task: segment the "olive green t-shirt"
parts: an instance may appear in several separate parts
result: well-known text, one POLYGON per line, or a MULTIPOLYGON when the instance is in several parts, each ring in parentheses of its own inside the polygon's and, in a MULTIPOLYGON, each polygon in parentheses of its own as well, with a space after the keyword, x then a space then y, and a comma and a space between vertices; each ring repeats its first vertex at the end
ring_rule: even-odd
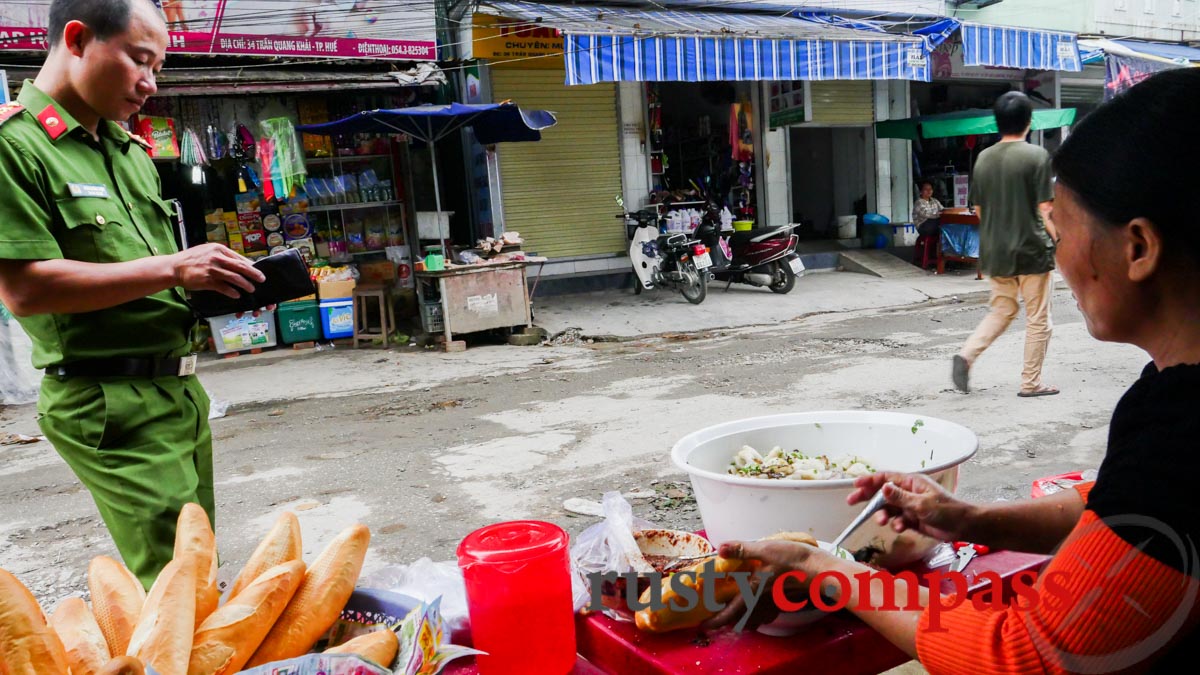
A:
MULTIPOLYGON (((67 259, 95 263, 115 263, 177 252, 171 221, 172 205, 161 198, 158 173, 144 148, 117 124, 102 120, 94 137, 49 96, 26 80, 17 100, 25 109, 8 108, 0 132, 0 259, 17 260, 67 259)), ((90 359, 118 357, 165 357, 185 355, 190 349, 190 335, 196 320, 177 287, 109 309, 79 314, 43 314, 18 319, 33 343, 33 365, 41 368, 90 359)))
POLYGON ((1005 277, 1046 273, 1054 269, 1054 245, 1046 230, 1038 208, 1039 203, 1054 200, 1050 154, 1043 148, 1024 142, 1001 142, 981 152, 972 172, 969 193, 970 202, 981 207, 980 241, 981 269, 988 276, 1005 277))

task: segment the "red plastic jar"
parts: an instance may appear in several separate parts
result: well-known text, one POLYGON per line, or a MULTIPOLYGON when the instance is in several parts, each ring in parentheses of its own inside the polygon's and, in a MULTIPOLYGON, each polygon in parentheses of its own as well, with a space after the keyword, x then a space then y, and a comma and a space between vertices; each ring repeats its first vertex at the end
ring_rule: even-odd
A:
POLYGON ((555 524, 538 521, 511 521, 487 526, 468 535, 457 548, 458 563, 464 575, 474 648, 488 653, 477 658, 480 675, 564 675, 572 670, 577 661, 569 555, 569 535, 555 524))

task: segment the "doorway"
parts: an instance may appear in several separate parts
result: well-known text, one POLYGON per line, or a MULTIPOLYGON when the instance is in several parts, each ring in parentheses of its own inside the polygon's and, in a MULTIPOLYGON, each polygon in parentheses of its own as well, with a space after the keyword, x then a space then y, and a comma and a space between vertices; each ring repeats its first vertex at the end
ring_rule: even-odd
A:
POLYGON ((873 136, 869 127, 861 126, 831 127, 794 126, 789 128, 789 146, 791 186, 792 222, 802 224, 797 233, 803 239, 838 239, 838 217, 861 216, 874 201, 873 136))

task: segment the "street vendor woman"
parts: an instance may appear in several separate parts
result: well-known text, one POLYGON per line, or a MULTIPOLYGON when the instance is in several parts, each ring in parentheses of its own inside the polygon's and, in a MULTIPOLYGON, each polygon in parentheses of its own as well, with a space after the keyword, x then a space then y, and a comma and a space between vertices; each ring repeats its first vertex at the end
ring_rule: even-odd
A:
POLYGON ((49 9, 48 56, 34 81, 25 81, 16 102, 0 107, 0 270, 0 298, 33 340, 33 365, 46 371, 38 405, 39 427, 91 494, 126 564, 147 586, 171 558, 176 518, 184 503, 200 502, 215 524, 211 438, 206 394, 194 375, 194 356, 189 356, 195 320, 184 299, 184 290, 212 290, 234 297, 263 278, 245 259, 222 246, 209 244, 178 252, 173 236, 171 205, 160 197, 160 182, 144 141, 126 132, 116 121, 128 120, 154 92, 169 38, 164 22, 151 0, 54 0, 49 9))
MULTIPOLYGON (((1182 68, 1150 77, 1083 119, 1053 159, 1057 177, 1053 215, 1059 236, 1056 259, 1094 338, 1140 346, 1153 359, 1119 402, 1111 420, 1107 451, 1095 482, 1029 501, 977 504, 962 502, 922 475, 881 474, 859 479, 849 503, 862 503, 882 488, 889 506, 878 518, 898 531, 912 528, 944 540, 961 540, 1003 549, 1054 554, 1034 585, 1043 602, 1003 604, 965 602, 940 613, 936 629, 931 624, 934 603, 947 599, 920 591, 923 612, 870 610, 883 605, 883 582, 866 589, 821 585, 829 592, 850 594, 850 609, 932 673, 1192 672, 1200 611, 1200 506, 1196 488, 1200 467, 1200 235, 1193 196, 1200 181, 1200 132, 1195 125, 1195 112, 1200 109, 1200 69, 1182 68)), ((824 570, 839 571, 851 578, 867 568, 801 544, 765 542, 724 544, 722 555, 763 560, 765 580, 795 569, 810 579, 824 570)), ((740 600, 712 620, 716 626, 738 620, 740 600)), ((909 589, 904 581, 891 579, 896 598, 907 598, 909 589)))

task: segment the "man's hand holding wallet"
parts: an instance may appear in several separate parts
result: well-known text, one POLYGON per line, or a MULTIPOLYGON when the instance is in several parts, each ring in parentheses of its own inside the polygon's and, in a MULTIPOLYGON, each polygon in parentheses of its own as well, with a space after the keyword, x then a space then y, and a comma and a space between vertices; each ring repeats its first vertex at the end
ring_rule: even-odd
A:
POLYGON ((192 291, 190 303, 196 313, 205 318, 229 314, 251 312, 289 300, 310 295, 316 292, 307 266, 299 252, 293 249, 262 258, 252 264, 246 258, 219 244, 210 244, 187 249, 179 255, 195 255, 198 265, 182 265, 179 269, 180 285, 192 291))

